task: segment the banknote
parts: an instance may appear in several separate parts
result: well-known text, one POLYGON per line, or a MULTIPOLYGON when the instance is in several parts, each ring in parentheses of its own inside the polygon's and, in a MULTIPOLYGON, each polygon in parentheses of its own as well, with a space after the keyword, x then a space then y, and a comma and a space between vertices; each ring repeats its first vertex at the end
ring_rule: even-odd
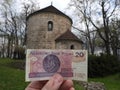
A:
POLYGON ((76 80, 87 81, 87 51, 85 50, 58 50, 42 49, 29 49, 27 50, 26 61, 26 81, 30 81, 43 80, 47 80, 56 73, 58 73, 62 75, 65 79, 71 79, 76 80))

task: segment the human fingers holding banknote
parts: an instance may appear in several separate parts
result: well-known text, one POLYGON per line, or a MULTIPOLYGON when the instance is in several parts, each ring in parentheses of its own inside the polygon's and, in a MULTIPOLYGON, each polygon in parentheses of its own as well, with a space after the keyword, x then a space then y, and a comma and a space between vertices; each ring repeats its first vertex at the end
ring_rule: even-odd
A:
POLYGON ((25 90, 74 90, 73 85, 73 84, 72 80, 64 80, 62 76, 58 74, 56 74, 52 77, 51 78, 49 81, 38 81, 32 82, 29 84, 25 90))

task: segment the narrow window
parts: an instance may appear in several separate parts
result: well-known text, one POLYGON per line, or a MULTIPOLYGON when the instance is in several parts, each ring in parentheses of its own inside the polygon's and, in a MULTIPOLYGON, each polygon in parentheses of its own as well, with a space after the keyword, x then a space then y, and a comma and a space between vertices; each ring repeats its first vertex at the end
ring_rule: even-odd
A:
POLYGON ((70 49, 74 49, 74 45, 72 45, 71 44, 70 49))
POLYGON ((53 22, 52 21, 48 21, 48 31, 52 31, 53 29, 53 22))

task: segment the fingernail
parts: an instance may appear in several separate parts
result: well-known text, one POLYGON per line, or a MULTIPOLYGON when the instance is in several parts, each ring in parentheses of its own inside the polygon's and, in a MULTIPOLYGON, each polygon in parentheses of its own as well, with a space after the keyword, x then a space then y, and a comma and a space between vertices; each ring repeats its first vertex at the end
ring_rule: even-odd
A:
POLYGON ((62 83, 63 81, 63 77, 61 75, 57 74, 56 73, 53 77, 54 81, 57 83, 62 83))

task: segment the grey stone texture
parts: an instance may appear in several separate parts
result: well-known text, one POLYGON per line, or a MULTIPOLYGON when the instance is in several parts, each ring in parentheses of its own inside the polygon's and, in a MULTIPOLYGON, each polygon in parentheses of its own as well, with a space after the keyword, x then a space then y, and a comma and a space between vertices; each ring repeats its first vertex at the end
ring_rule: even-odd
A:
POLYGON ((71 26, 72 26, 71 20, 67 17, 63 15, 59 14, 53 13, 49 11, 50 12, 41 12, 30 16, 27 20, 27 49, 70 49, 70 45, 74 45, 75 49, 81 49, 82 47, 81 43, 77 41, 71 40, 73 41, 69 40, 64 40, 57 42, 55 41, 56 39, 57 38, 68 30, 71 30, 71 26), (52 31, 48 31, 48 22, 51 21, 53 22, 53 29, 52 31))
POLYGON ((83 87, 84 87, 84 90, 106 90, 105 87, 104 83, 98 82, 85 82, 77 81, 77 83, 83 87))

